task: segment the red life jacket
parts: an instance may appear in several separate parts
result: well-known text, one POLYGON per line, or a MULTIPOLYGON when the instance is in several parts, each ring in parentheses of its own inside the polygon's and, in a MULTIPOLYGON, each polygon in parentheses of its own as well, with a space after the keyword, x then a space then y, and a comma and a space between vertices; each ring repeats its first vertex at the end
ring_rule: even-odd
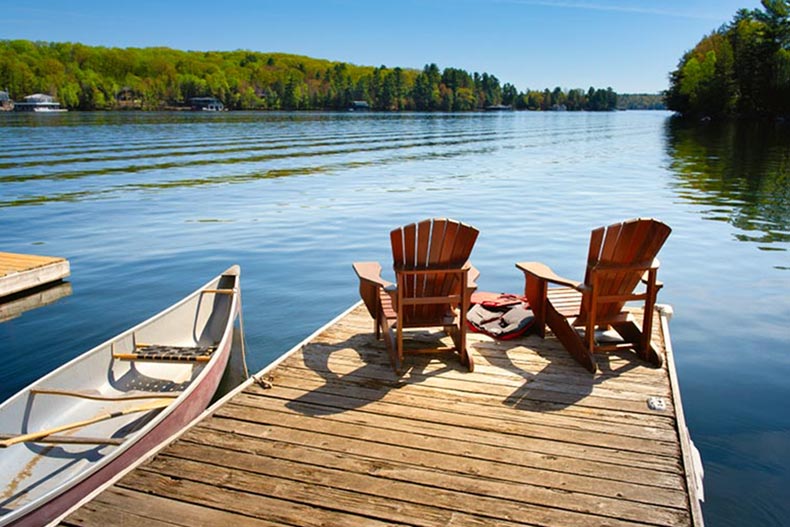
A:
POLYGON ((503 340, 513 339, 524 335, 533 325, 534 317, 526 298, 510 294, 502 293, 474 292, 471 298, 472 306, 467 314, 467 322, 470 330, 486 334, 496 339, 503 340))

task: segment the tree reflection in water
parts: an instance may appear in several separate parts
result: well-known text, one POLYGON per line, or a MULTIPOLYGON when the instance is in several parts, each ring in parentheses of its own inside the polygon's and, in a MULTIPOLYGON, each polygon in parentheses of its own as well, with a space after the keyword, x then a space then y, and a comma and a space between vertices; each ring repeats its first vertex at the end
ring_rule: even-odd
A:
POLYGON ((758 243, 761 250, 787 250, 786 244, 790 241, 790 124, 778 122, 691 123, 677 119, 669 119, 666 126, 667 149, 671 159, 671 168, 677 177, 675 184, 677 194, 684 199, 703 206, 703 215, 708 219, 727 222, 739 229, 736 238, 741 241, 758 243))

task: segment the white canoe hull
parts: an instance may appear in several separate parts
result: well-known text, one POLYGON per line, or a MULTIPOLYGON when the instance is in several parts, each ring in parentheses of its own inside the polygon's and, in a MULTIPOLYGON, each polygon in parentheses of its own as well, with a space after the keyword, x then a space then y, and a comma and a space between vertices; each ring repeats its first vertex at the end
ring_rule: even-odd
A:
POLYGON ((0 449, 0 526, 40 526, 58 517, 84 497, 146 454, 191 421, 207 407, 219 384, 229 358, 233 339, 234 322, 240 310, 239 269, 235 266, 178 303, 146 321, 80 356, 18 393, 0 406, 0 433, 10 435, 39 431, 150 403, 159 399, 113 400, 133 396, 156 397, 159 393, 175 397, 165 409, 120 416, 58 434, 79 437, 121 439, 121 444, 57 444, 26 442, 0 449), (113 354, 133 351, 135 344, 144 342, 183 347, 217 345, 208 362, 174 362, 123 360, 113 358, 113 354), (95 394, 106 399, 99 400, 34 392, 43 389, 95 394))

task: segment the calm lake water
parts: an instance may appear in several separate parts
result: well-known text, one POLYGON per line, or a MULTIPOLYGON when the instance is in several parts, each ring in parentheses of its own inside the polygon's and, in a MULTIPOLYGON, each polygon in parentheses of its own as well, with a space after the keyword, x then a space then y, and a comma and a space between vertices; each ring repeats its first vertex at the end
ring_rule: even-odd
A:
POLYGON ((657 216, 674 229, 661 254, 661 302, 673 304, 672 335, 688 426, 705 463, 705 517, 708 525, 790 525, 790 190, 790 125, 708 126, 686 127, 674 124, 666 112, 611 113, 404 114, 110 113, 0 116, 0 250, 68 257, 72 266, 71 295, 1 324, 0 401, 74 356, 174 302, 232 264, 241 265, 250 370, 258 370, 357 300, 357 282, 350 265, 355 259, 389 261, 389 229, 432 216, 450 216, 475 225, 482 231, 473 255, 483 290, 520 292, 524 281, 514 262, 533 259, 548 262, 561 274, 581 279, 590 229, 634 216, 657 216))

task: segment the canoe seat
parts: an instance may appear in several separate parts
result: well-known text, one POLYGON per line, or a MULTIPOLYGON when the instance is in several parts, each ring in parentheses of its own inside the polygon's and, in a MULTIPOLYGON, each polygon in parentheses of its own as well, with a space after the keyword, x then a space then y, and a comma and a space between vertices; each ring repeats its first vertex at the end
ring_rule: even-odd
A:
POLYGON ((114 353, 113 357, 117 359, 124 360, 159 361, 172 362, 208 362, 217 346, 209 346, 187 347, 163 345, 141 344, 137 344, 134 353, 114 353))

